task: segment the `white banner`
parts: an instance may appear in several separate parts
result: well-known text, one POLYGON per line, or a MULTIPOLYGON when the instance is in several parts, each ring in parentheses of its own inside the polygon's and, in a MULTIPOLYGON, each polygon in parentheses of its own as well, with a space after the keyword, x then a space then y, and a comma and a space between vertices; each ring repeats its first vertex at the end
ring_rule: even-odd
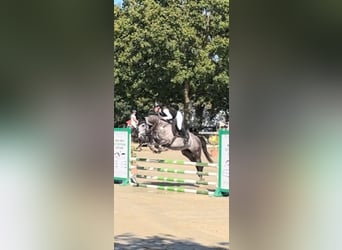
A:
POLYGON ((118 177, 119 178, 128 178, 129 164, 129 159, 130 147, 128 139, 129 138, 128 133, 128 131, 114 131, 114 178, 118 177))
POLYGON ((219 188, 225 189, 229 189, 229 134, 222 134, 221 137, 221 147, 223 147, 219 150, 222 150, 221 159, 221 187, 219 188))

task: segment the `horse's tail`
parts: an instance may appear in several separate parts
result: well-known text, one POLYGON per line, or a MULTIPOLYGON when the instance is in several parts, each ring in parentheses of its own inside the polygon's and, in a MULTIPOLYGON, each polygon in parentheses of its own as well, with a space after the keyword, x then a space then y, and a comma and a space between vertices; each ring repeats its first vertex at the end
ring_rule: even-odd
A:
POLYGON ((206 144, 207 145, 206 141, 202 135, 197 135, 200 140, 202 145, 202 149, 207 159, 210 163, 213 163, 214 162, 211 157, 207 149, 207 148, 206 144))

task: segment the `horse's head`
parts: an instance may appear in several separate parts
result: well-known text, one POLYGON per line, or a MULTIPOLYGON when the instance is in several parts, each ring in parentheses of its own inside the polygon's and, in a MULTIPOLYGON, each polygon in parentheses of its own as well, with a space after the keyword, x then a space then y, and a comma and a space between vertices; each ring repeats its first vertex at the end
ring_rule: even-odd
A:
POLYGON ((146 117, 145 118, 145 119, 138 124, 137 129, 137 136, 138 140, 147 142, 151 136, 152 131, 151 131, 157 124, 160 119, 155 115, 150 115, 146 117))
POLYGON ((137 128, 137 133, 138 139, 144 141, 147 136, 149 130, 149 126, 145 123, 147 122, 143 122, 139 124, 137 128))
POLYGON ((138 128, 132 127, 131 130, 131 136, 133 141, 136 142, 138 141, 138 128))

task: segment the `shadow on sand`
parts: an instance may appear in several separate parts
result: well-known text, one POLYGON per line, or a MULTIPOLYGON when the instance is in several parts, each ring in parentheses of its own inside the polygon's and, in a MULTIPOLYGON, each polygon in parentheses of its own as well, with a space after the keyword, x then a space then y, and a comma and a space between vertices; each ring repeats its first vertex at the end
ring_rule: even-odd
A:
POLYGON ((221 242, 216 245, 218 246, 205 246, 195 242, 190 239, 178 239, 171 235, 167 235, 144 237, 140 237, 130 234, 123 234, 114 237, 114 249, 117 250, 229 250, 229 242, 221 242))

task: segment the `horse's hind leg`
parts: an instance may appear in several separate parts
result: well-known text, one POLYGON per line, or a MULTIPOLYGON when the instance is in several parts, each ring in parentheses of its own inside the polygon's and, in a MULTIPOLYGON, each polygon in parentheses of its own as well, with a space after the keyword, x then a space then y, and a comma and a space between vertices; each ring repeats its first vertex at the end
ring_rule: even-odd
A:
MULTIPOLYGON (((201 162, 201 158, 200 157, 189 150, 187 149, 185 149, 181 151, 183 155, 189 159, 190 161, 195 162, 201 162)), ((197 172, 203 172, 203 168, 205 167, 201 166, 198 166, 196 165, 197 172)), ((198 175, 200 179, 200 181, 204 181, 203 175, 198 174, 198 175)))
MULTIPOLYGON (((203 172, 203 166, 197 166, 196 164, 196 168, 198 172, 203 172)), ((198 174, 198 175, 200 179, 200 181, 204 181, 205 180, 203 176, 203 175, 198 174)))

